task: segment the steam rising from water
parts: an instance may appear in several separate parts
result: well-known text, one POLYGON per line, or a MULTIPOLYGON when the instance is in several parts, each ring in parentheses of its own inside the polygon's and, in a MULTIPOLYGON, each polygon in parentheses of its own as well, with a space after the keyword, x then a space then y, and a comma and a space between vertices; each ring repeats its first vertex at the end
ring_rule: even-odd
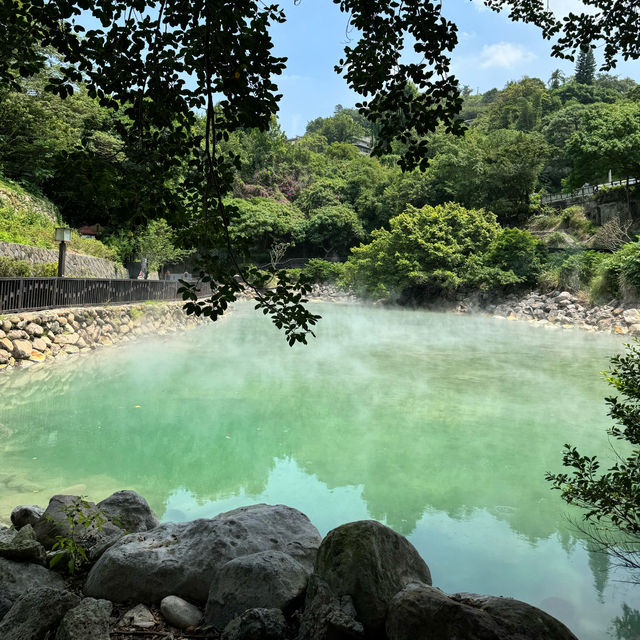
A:
POLYGON ((640 598, 610 580, 608 565, 591 555, 565 522, 566 507, 544 482, 544 471, 560 469, 563 443, 571 442, 584 451, 611 457, 605 432, 608 423, 603 398, 608 389, 598 374, 623 344, 617 337, 538 327, 478 317, 359 307, 322 306, 318 337, 306 347, 289 348, 265 317, 254 314, 248 304, 222 323, 112 349, 37 371, 19 372, 0 380, 0 520, 18 503, 41 502, 56 492, 81 492, 96 500, 121 487, 138 490, 165 519, 193 519, 258 501, 287 503, 306 512, 323 533, 342 522, 372 516, 410 537, 432 569, 435 584, 448 591, 472 590, 519 597, 564 619, 581 639, 601 639, 623 601, 638 609, 640 598))

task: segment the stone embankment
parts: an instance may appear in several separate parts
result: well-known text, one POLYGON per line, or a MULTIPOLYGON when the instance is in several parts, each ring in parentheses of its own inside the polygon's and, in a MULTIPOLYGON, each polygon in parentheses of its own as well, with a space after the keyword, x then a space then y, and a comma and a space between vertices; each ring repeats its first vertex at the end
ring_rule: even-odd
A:
MULTIPOLYGON (((66 277, 104 278, 108 279, 119 278, 129 278, 129 273, 123 266, 109 260, 68 251, 66 256, 65 267, 66 277)), ((49 263, 58 263, 58 250, 35 247, 13 243, 0 242, 0 257, 5 257, 17 260, 23 260, 32 264, 49 263)))
MULTIPOLYGON (((511 296, 496 304, 485 304, 478 309, 495 317, 531 321, 544 325, 614 333, 625 335, 640 335, 640 309, 628 304, 621 304, 614 300, 605 305, 592 306, 579 297, 566 291, 554 291, 549 293, 532 292, 524 297, 511 296)), ((460 311, 477 310, 472 306, 463 304, 459 307, 460 311)))
POLYGON ((461 593, 447 594, 432 585, 430 569, 408 540, 375 520, 354 522, 334 528, 324 539, 304 514, 285 505, 254 505, 190 522, 160 524, 145 500, 133 491, 119 491, 97 504, 78 501, 78 496, 56 495, 45 508, 29 505, 16 507, 11 514, 12 528, 0 530, 0 637, 4 640, 108 640, 114 637, 130 638, 146 634, 169 638, 220 638, 224 640, 449 640, 456 637, 472 640, 576 640, 575 636, 559 621, 535 607, 510 598, 461 593), (71 581, 61 575, 81 546, 87 558, 71 581), (55 540, 67 540, 67 551, 51 550, 55 540), (87 526, 70 529, 70 522, 80 514, 87 526))
POLYGON ((343 289, 331 284, 325 283, 312 284, 312 289, 309 298, 330 302, 349 303, 354 303, 358 302, 358 298, 350 291, 343 289))
POLYGON ((193 325, 200 320, 185 314, 180 301, 167 303, 135 304, 107 307, 86 307, 0 315, 0 370, 15 366, 24 367, 55 359, 59 359, 152 334, 163 334, 193 325))

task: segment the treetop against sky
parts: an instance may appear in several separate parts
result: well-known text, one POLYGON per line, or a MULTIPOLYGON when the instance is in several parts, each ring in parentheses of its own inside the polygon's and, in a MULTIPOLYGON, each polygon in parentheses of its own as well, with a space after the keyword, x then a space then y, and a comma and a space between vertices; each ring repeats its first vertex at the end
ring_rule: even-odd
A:
MULTIPOLYGON (((333 70, 333 65, 342 57, 345 44, 357 40, 357 33, 347 34, 347 17, 333 3, 314 0, 302 0, 295 7, 293 0, 284 0, 280 3, 286 10, 287 22, 273 27, 275 55, 288 57, 286 71, 277 80, 282 97, 278 116, 282 127, 289 136, 304 134, 306 123, 319 115, 327 116, 332 113, 335 105, 352 106, 360 99, 333 70)), ((552 43, 543 39, 539 27, 511 21, 505 12, 498 14, 486 7, 481 0, 443 0, 443 14, 459 26, 459 43, 452 55, 452 71, 462 83, 470 86, 475 91, 484 92, 494 87, 501 88, 510 80, 517 80, 524 76, 538 77, 546 81, 554 70, 559 68, 567 75, 573 75, 575 63, 550 57, 552 43)), ((558 16, 590 9, 578 0, 549 0, 549 7, 558 16)), ((640 61, 621 61, 611 73, 632 78, 640 83, 640 61)), ((597 63, 602 62, 602 51, 599 47, 595 52, 597 63)))

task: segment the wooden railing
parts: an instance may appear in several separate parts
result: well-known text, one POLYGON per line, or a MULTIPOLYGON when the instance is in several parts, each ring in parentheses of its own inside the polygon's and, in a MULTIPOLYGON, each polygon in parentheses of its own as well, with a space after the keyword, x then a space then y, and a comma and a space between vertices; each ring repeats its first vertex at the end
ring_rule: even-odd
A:
MULTIPOLYGON (((47 309, 51 308, 123 303, 160 300, 181 300, 182 296, 178 292, 181 283, 172 281, 64 278, 0 278, 0 313, 47 309)), ((200 296, 210 295, 211 289, 209 284, 200 284, 200 296)))

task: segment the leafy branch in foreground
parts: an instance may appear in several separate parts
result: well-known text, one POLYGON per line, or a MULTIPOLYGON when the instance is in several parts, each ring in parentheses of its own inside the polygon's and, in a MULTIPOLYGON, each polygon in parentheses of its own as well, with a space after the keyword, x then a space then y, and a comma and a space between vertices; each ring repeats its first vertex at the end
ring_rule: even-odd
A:
MULTIPOLYGON (((287 340, 302 341, 317 317, 299 310, 305 293, 300 286, 282 280, 273 291, 253 286, 239 265, 229 238, 229 215, 222 198, 232 190, 233 168, 240 164, 240 156, 223 148, 232 133, 253 128, 267 131, 281 97, 272 79, 284 71, 286 58, 274 56, 270 27, 286 19, 280 6, 256 0, 225 2, 214 0, 5 0, 0 3, 0 89, 19 89, 21 77, 31 77, 47 65, 49 51, 56 50, 61 62, 44 89, 65 99, 84 84, 88 96, 120 115, 114 119, 114 134, 119 141, 118 152, 130 165, 141 168, 131 192, 131 224, 162 217, 199 232, 192 242, 205 256, 223 248, 231 266, 225 275, 216 269, 205 274, 220 287, 208 306, 196 306, 215 320, 244 289, 254 290, 260 308, 287 332, 287 340), (181 198, 168 197, 167 186, 185 166, 189 175, 176 186, 181 198), (200 112, 206 111, 204 131, 198 127, 200 112)), ((334 0, 360 38, 347 48, 336 69, 343 74, 350 88, 365 98, 357 108, 376 128, 374 154, 388 153, 396 141, 402 169, 427 166, 427 136, 442 125, 448 132, 461 133, 464 128, 459 114, 462 103, 458 81, 451 72, 450 53, 458 43, 457 26, 443 14, 443 3, 430 0, 334 0), (416 61, 404 62, 404 53, 412 47, 416 61)), ((556 39, 552 54, 570 58, 577 49, 603 43, 606 70, 615 65, 616 55, 634 59, 640 57, 637 1, 586 0, 596 13, 571 14, 561 22, 538 0, 484 0, 491 9, 509 11, 509 18, 537 24, 545 38, 556 39)))
POLYGON ((635 344, 629 345, 625 354, 617 355, 611 359, 612 368, 606 375, 607 382, 619 392, 621 396, 605 398, 609 408, 609 414, 615 423, 608 431, 609 435, 622 443, 623 452, 613 447, 617 460, 614 465, 602 473, 598 457, 581 455, 575 447, 566 444, 562 465, 572 470, 568 473, 546 474, 547 479, 567 503, 586 509, 580 529, 603 550, 618 560, 621 566, 640 570, 640 344, 637 340, 635 344))

